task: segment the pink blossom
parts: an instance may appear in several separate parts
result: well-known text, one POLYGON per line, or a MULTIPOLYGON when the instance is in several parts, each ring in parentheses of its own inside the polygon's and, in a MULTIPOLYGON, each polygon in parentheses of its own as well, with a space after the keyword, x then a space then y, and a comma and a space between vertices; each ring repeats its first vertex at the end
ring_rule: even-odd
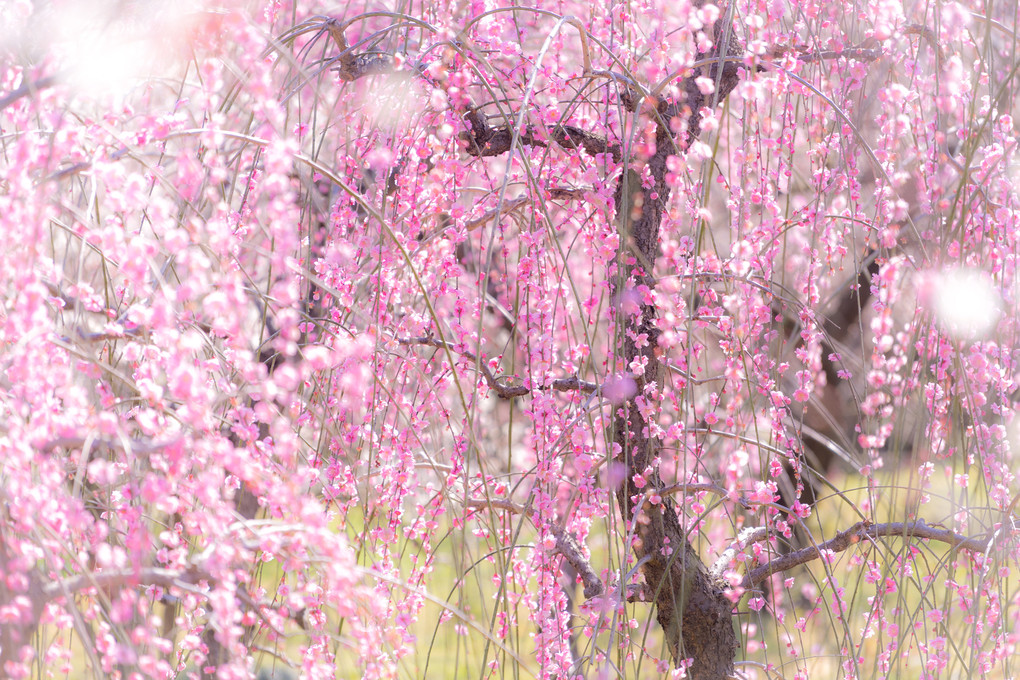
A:
POLYGON ((817 659, 839 659, 846 677, 1008 673, 1015 626, 1017 452, 1018 139, 1008 29, 1016 23, 1010 4, 841 3, 537 2, 509 13, 510 2, 400 3, 401 17, 359 0, 337 8, 306 0, 184 10, 73 2, 52 16, 21 0, 1 8, 0 113, 4 161, 0 166, 0 412, 2 675, 255 676, 273 653, 303 677, 435 675, 444 649, 457 665, 552 678, 701 674, 697 659, 669 656, 657 615, 679 630, 685 614, 650 605, 679 569, 714 587, 721 616, 740 622, 737 657, 766 675, 817 676, 817 659))

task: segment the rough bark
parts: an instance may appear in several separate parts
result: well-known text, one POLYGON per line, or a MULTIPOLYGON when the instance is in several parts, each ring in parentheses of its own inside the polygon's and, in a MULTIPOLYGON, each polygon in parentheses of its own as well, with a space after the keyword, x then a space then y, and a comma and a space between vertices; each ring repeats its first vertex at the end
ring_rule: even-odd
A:
MULTIPOLYGON (((654 467, 659 457, 660 442, 649 434, 649 425, 636 403, 644 397, 654 400, 661 391, 664 369, 658 345, 657 311, 653 303, 643 302, 637 315, 619 320, 626 327, 618 356, 625 367, 644 364, 644 373, 629 376, 635 381, 635 396, 619 408, 614 419, 613 441, 618 447, 617 461, 625 466, 627 478, 616 490, 616 498, 629 528, 633 526, 635 557, 642 563, 641 571, 657 610, 657 620, 664 632, 669 651, 677 667, 689 660, 688 676, 697 680, 714 680, 732 675, 737 645, 732 619, 732 602, 724 596, 724 583, 710 572, 689 543, 670 497, 652 506, 634 482, 634 475, 654 467)), ((658 256, 661 221, 671 192, 666 180, 666 158, 680 151, 670 128, 679 120, 687 120, 686 148, 700 133, 701 108, 709 104, 693 80, 702 75, 699 69, 684 80, 685 102, 660 102, 655 154, 646 163, 653 181, 651 191, 644 191, 631 170, 623 174, 617 192, 617 212, 625 247, 617 261, 622 270, 617 280, 655 288, 652 272, 647 270, 658 256)), ((706 69, 704 74, 717 82, 715 102, 724 99, 739 81, 737 65, 721 61, 706 69)), ((707 58, 736 56, 741 52, 734 41, 727 40, 707 58)), ((655 473, 645 480, 652 489, 665 486, 655 473)))

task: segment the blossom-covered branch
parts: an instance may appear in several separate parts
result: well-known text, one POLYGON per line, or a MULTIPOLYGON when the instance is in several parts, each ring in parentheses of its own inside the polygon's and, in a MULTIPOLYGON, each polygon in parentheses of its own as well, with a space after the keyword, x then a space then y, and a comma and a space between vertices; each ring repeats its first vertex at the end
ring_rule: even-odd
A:
MULTIPOLYGON (((623 152, 619 143, 609 143, 606 137, 572 125, 558 124, 541 131, 532 128, 516 131, 516 143, 530 146, 545 147, 548 139, 568 150, 584 149, 589 155, 608 154, 618 163, 623 152)), ((355 53, 349 45, 343 30, 353 22, 342 23, 333 17, 324 21, 329 34, 340 50, 339 65, 333 68, 342 81, 351 82, 370 76, 398 72, 401 66, 391 54, 370 53, 355 53)), ((463 132, 461 136, 467 143, 467 153, 480 157, 497 156, 509 152, 515 139, 515 130, 509 125, 491 126, 486 115, 470 104, 465 107, 463 118, 468 124, 471 132, 463 132)), ((418 65, 413 70, 424 77, 427 71, 425 65, 418 65)))

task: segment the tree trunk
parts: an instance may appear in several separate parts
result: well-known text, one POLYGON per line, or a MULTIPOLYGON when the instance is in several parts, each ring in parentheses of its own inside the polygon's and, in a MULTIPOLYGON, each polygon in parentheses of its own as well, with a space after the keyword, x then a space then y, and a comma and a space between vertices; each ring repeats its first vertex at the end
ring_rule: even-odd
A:
MULTIPOLYGON (((737 643, 732 620, 733 603, 724 596, 724 582, 712 575, 690 545, 669 497, 665 497, 656 505, 643 501, 643 492, 634 484, 634 476, 658 462, 660 442, 649 435, 649 424, 636 405, 643 394, 655 401, 661 393, 664 369, 658 345, 657 311, 654 305, 643 301, 637 314, 624 318, 621 310, 619 322, 626 330, 618 354, 626 368, 637 359, 646 366, 643 374, 631 376, 635 383, 635 395, 618 409, 614 422, 613 442, 620 447, 617 460, 626 467, 626 479, 616 490, 616 496, 629 530, 635 515, 645 515, 633 524, 635 556, 643 563, 641 569, 647 588, 657 608, 657 620, 663 630, 675 666, 680 667, 689 659, 688 677, 698 680, 717 680, 732 675, 737 643), (640 344, 636 338, 648 339, 640 344)), ((670 128, 673 120, 684 119, 688 122, 685 148, 700 134, 699 108, 723 100, 738 82, 738 67, 731 62, 703 70, 717 85, 715 102, 707 102, 693 80, 704 73, 700 68, 684 79, 685 103, 660 102, 655 154, 648 161, 655 197, 642 189, 638 174, 630 168, 622 176, 616 193, 617 211, 621 234, 618 280, 625 284, 632 276, 636 285, 654 289, 654 277, 651 269, 659 252, 659 230, 671 188, 666 184, 667 158, 679 151, 670 128)), ((707 57, 740 55, 739 44, 728 38, 707 57)), ((648 488, 662 488, 657 472, 647 479, 648 488)), ((725 21, 719 23, 719 34, 726 30, 725 21)))

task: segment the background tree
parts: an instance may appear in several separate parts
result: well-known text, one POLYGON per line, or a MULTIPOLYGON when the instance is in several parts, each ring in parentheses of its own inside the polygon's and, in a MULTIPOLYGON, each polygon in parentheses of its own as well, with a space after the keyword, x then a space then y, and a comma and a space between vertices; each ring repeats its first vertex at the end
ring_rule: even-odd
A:
POLYGON ((252 677, 257 671, 306 677, 847 677, 1015 675, 1018 613, 1014 415, 1017 390, 1016 8, 943 3, 559 2, 522 6, 492 2, 219 3, 215 6, 23 1, 4 5, 0 38, 0 226, 3 230, 0 406, 0 664, 6 677, 252 677))

